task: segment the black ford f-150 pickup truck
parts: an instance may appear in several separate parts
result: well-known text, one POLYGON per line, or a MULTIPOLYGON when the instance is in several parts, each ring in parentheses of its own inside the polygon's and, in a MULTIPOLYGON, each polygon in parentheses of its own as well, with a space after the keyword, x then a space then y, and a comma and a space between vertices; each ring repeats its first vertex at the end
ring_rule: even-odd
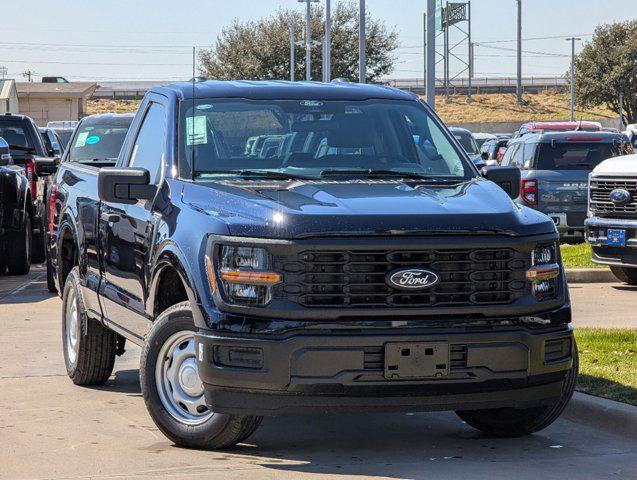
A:
POLYGON ((479 172, 437 116, 414 95, 389 88, 341 83, 235 82, 186 83, 151 89, 140 105, 114 167, 97 168, 68 161, 57 171, 51 252, 54 275, 63 300, 64 355, 68 374, 77 385, 105 383, 126 339, 143 346, 140 373, 143 396, 155 424, 178 445, 217 449, 242 441, 256 429, 263 415, 340 410, 455 410, 469 425, 498 436, 523 435, 542 429, 556 419, 572 396, 577 370, 577 355, 570 325, 571 309, 554 224, 547 216, 513 202, 519 191, 520 175, 516 168, 488 167, 479 172))

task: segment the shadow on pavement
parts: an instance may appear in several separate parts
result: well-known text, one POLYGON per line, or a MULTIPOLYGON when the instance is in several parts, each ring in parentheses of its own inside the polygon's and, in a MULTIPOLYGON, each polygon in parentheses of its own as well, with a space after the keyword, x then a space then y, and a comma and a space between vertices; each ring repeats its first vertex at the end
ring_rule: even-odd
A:
POLYGON ((578 382, 577 389, 582 392, 601 397, 634 405, 637 405, 637 388, 608 379, 580 373, 578 376, 578 382))
POLYGON ((141 389, 139 381, 139 369, 130 369, 126 370, 119 370, 114 373, 114 377, 108 380, 103 386, 93 387, 96 390, 124 393, 130 396, 141 396, 141 389))

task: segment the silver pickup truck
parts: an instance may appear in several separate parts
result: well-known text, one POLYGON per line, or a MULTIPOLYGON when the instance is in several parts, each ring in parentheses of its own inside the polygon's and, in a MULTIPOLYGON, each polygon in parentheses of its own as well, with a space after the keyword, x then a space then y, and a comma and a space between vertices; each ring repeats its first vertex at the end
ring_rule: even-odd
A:
POLYGON ((586 222, 586 239, 593 247, 593 262, 610 266, 613 273, 619 280, 632 285, 637 285, 637 155, 632 154, 609 159, 598 165, 591 173, 589 180, 589 195, 588 218, 586 222))

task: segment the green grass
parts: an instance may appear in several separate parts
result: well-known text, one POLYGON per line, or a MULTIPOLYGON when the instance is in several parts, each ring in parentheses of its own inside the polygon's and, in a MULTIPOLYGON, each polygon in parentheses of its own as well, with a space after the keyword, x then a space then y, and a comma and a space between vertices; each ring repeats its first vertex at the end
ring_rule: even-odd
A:
POLYGON ((583 392, 621 402, 637 405, 637 329, 627 330, 581 328, 575 330, 575 335, 578 345, 579 352, 580 370, 577 389, 583 392))
POLYGON ((604 266, 592 263, 591 260, 592 250, 590 245, 586 243, 570 245, 565 244, 561 246, 562 260, 566 269, 573 268, 608 268, 604 266))

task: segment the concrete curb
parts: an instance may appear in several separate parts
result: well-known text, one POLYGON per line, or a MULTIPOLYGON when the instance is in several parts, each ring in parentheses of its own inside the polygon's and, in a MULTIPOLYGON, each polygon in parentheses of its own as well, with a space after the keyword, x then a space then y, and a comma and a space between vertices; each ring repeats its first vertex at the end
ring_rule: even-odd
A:
POLYGON ((620 282, 612 273, 609 268, 576 268, 574 269, 566 269, 566 275, 568 283, 601 283, 620 282))
POLYGON ((637 406, 630 405, 603 398, 597 397, 579 392, 575 392, 563 415, 566 419, 591 426, 615 434, 632 438, 637 439, 637 406))

